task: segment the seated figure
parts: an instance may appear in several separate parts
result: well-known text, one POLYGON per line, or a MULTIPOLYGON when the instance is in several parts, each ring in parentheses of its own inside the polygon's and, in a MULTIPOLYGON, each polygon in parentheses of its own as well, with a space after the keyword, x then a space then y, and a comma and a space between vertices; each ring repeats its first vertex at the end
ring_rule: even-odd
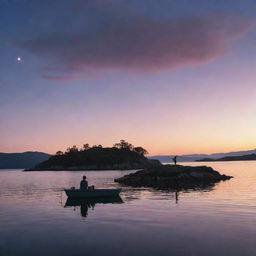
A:
POLYGON ((80 189, 82 190, 86 190, 88 187, 88 183, 86 179, 86 176, 83 176, 83 178, 80 183, 80 189))

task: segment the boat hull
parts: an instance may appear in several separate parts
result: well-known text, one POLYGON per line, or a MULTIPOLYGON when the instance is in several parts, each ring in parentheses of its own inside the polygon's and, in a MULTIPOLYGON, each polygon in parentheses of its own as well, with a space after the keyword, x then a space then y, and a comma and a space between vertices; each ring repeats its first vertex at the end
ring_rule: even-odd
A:
POLYGON ((118 196, 121 191, 121 189, 99 189, 89 190, 71 189, 65 189, 66 195, 70 198, 92 198, 109 197, 118 196))

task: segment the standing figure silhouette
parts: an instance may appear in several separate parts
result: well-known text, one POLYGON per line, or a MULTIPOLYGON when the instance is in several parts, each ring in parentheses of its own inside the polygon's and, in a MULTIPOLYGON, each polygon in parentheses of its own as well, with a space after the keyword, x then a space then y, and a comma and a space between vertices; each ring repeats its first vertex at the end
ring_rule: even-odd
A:
POLYGON ((174 156, 172 159, 175 165, 177 164, 177 157, 179 156, 174 156))

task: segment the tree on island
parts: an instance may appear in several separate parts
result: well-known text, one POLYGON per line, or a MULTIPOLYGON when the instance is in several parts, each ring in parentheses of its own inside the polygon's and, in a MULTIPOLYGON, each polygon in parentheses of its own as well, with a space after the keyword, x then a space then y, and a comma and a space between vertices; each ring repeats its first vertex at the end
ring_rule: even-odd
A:
POLYGON ((143 156, 147 154, 148 154, 147 150, 140 146, 136 147, 135 147, 131 144, 127 142, 124 140, 120 140, 120 142, 115 144, 114 145, 115 148, 122 149, 127 149, 134 152, 138 153, 139 155, 143 155, 143 156))
MULTIPOLYGON (((113 149, 117 149, 124 150, 124 149, 130 151, 135 152, 140 155, 144 156, 144 155, 148 154, 148 151, 142 147, 140 146, 135 147, 130 143, 124 140, 120 140, 120 142, 113 145, 113 149)), ((84 144, 82 148, 79 150, 77 146, 75 145, 72 146, 67 148, 65 154, 75 153, 77 152, 81 152, 93 149, 104 149, 102 145, 101 144, 97 145, 93 145, 92 147, 87 143, 85 144, 84 144)), ((59 151, 61 150, 57 151, 55 155, 58 156, 64 155, 63 151, 59 151)), ((107 149, 106 147, 105 149, 107 149)), ((110 149, 109 147, 108 149, 110 149)))
POLYGON ((90 146, 87 142, 85 145, 84 143, 82 150, 86 150, 90 149, 90 146))
POLYGON ((133 151, 139 154, 144 156, 144 155, 148 154, 148 151, 142 147, 135 147, 134 146, 133 151))
POLYGON ((70 147, 67 148, 66 153, 66 154, 69 153, 74 153, 79 151, 79 150, 75 144, 74 146, 70 147))
POLYGON ((120 142, 119 143, 115 143, 113 146, 116 148, 121 149, 127 149, 132 150, 133 149, 133 145, 129 143, 124 140, 120 140, 120 142))
POLYGON ((97 145, 93 145, 92 148, 103 148, 101 144, 97 145))

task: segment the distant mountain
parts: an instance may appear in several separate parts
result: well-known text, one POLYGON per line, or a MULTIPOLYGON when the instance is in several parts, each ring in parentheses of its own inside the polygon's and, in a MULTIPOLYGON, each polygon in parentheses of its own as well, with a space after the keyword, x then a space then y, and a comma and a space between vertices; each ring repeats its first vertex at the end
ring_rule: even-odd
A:
POLYGON ((199 162, 203 162, 220 161, 243 161, 256 160, 256 154, 247 154, 249 155, 235 156, 228 156, 216 159, 209 158, 205 158, 197 160, 195 161, 199 162))
MULTIPOLYGON (((241 156, 245 155, 256 154, 256 149, 252 150, 242 151, 239 151, 224 153, 204 154, 192 154, 182 155, 178 156, 177 161, 180 162, 191 162, 199 160, 204 158, 215 159, 231 156, 241 156)), ((148 158, 153 159, 158 159, 160 162, 165 163, 172 162, 172 157, 173 159, 174 155, 154 155, 156 156, 151 156, 148 158)))
POLYGON ((16 153, 0 153, 0 169, 14 169, 29 168, 33 167, 41 162, 46 160, 50 158, 51 156, 52 155, 40 152, 32 152, 28 151, 30 152, 16 153))

